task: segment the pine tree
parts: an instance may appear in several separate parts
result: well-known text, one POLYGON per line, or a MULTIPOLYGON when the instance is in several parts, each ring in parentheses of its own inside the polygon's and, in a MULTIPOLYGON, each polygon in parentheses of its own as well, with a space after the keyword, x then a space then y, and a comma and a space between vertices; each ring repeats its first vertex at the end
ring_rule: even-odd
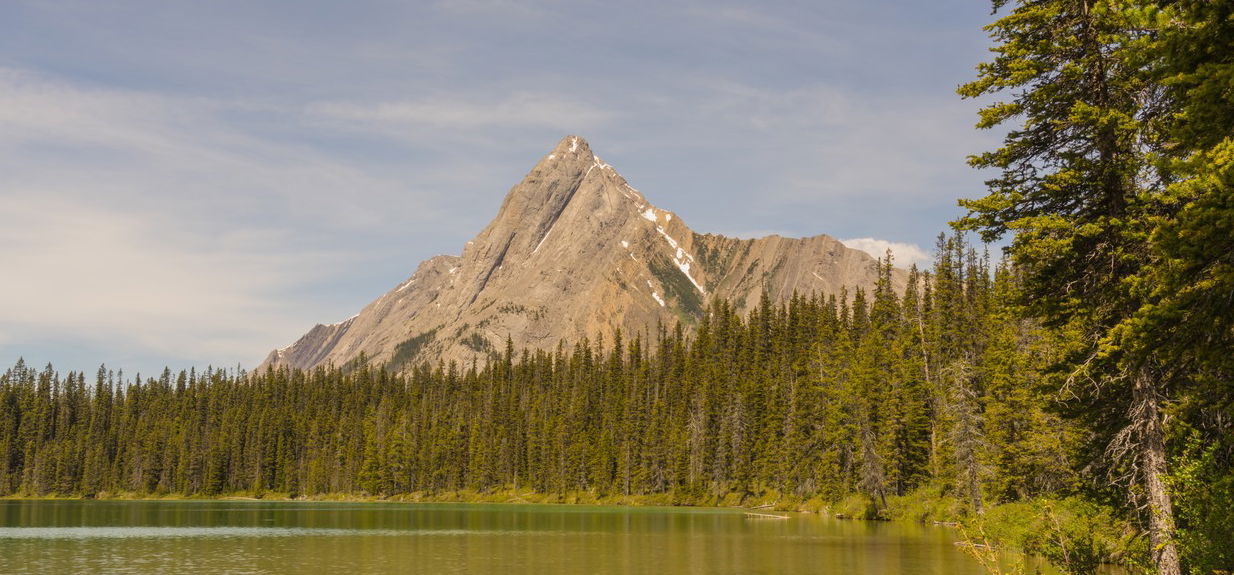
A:
MULTIPOLYGON (((1083 335, 1080 356, 1073 360, 1073 381, 1096 381, 1099 387, 1122 386, 1129 401, 1120 406, 1124 421, 1121 430, 1112 430, 1112 453, 1125 453, 1135 462, 1140 486, 1148 498, 1150 538, 1158 571, 1166 575, 1181 573, 1174 537, 1173 504, 1164 483, 1167 470, 1161 407, 1169 383, 1157 360, 1127 347, 1117 327, 1146 303, 1140 289, 1147 261, 1157 182, 1150 160, 1156 141, 1150 116, 1161 98, 1143 69, 1141 48, 1151 37, 1122 2, 1095 0, 1025 0, 988 28, 997 43, 993 61, 979 65, 979 79, 959 89, 966 98, 1012 91, 1012 99, 984 107, 978 127, 987 128, 1010 122, 1022 122, 1007 134, 1002 148, 973 157, 973 166, 1000 170, 999 176, 987 182, 990 193, 982 199, 961 201, 970 214, 956 223, 963 228, 979 230, 987 241, 1015 231, 1009 254, 1024 275, 1022 289, 1029 311, 1055 327, 1069 324, 1083 335)), ((996 11, 1008 2, 994 0, 996 11)))

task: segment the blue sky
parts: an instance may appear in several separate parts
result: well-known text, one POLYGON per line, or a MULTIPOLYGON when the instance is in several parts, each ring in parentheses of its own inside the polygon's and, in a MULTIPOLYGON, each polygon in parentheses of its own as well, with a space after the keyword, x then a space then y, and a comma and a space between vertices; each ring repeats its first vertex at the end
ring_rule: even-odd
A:
POLYGON ((565 134, 578 134, 658 206, 677 212, 694 230, 742 236, 827 234, 875 248, 894 242, 902 262, 927 257, 934 238, 957 215, 956 198, 981 195, 983 175, 966 167, 964 156, 993 147, 997 137, 972 129, 978 104, 953 95, 987 53, 988 5, 970 0, 915 2, 820 0, 797 2, 627 2, 484 0, 430 2, 11 0, 0 5, 0 311, 0 364, 26 361, 91 372, 101 363, 134 371, 256 364, 271 349, 288 344, 316 323, 342 320, 408 276, 420 261, 437 253, 455 253, 494 216, 505 193, 565 134))

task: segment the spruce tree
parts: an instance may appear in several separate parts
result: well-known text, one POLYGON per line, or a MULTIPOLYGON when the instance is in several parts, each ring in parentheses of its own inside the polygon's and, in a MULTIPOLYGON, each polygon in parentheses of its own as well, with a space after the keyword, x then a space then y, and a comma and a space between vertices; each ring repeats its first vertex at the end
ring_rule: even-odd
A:
MULTIPOLYGON (((984 107, 978 127, 985 128, 1014 123, 1001 148, 973 157, 975 167, 996 169, 1000 174, 987 182, 988 196, 960 202, 970 213, 956 223, 960 228, 980 230, 984 239, 993 240, 1012 230, 1015 234, 1008 252, 1024 275, 1022 290, 1028 311, 1055 326, 1068 325, 1081 334, 1068 381, 1076 394, 1091 397, 1098 388, 1106 395, 1128 399, 1115 406, 1121 417, 1105 417, 1111 455, 1124 455, 1136 471, 1137 488, 1128 494, 1144 492, 1149 513, 1148 527, 1156 566, 1163 575, 1180 574, 1171 497, 1165 485, 1167 470, 1162 407, 1169 389, 1168 376, 1159 359, 1128 346, 1119 326, 1147 303, 1142 288, 1150 256, 1149 242, 1159 182, 1150 159, 1157 141, 1151 119, 1161 96, 1144 70, 1141 49, 1153 37, 1124 2, 1112 0, 1023 0, 988 28, 996 43, 994 60, 979 65, 979 79, 960 88, 963 97, 1010 93, 1010 99, 984 107)), ((1089 403, 1094 408, 1111 408, 1110 401, 1089 403)), ((1009 2, 994 0, 995 11, 1009 2)))

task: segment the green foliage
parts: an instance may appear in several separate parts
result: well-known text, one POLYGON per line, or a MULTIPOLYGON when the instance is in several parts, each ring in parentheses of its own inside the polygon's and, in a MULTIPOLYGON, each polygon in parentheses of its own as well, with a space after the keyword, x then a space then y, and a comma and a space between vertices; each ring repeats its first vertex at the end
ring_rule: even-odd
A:
POLYGON ((692 244, 694 248, 697 261, 709 279, 709 283, 704 287, 709 290, 714 290, 716 286, 712 284, 725 276, 725 273, 734 260, 744 259, 753 245, 753 241, 734 240, 720 236, 699 234, 695 233, 692 244), (742 243, 742 249, 740 253, 730 247, 732 241, 738 241, 742 243))
POLYGON ((1234 453, 1234 442, 1227 436, 1224 441, 1205 443, 1200 433, 1194 433, 1186 443, 1186 448, 1176 461, 1172 486, 1179 498, 1180 545, 1191 564, 1191 571, 1198 574, 1234 572, 1234 550, 1228 543, 1234 532, 1234 474, 1230 474, 1231 458, 1234 453))
POLYGON ((921 523, 949 523, 971 516, 963 502, 948 494, 948 485, 941 481, 935 481, 906 494, 889 498, 889 506, 885 513, 889 519, 911 521, 921 523))
MULTIPOLYGON (((1000 170, 1000 175, 986 182, 990 193, 982 199, 960 201, 969 213, 955 224, 962 229, 979 230, 987 241, 1014 230, 1010 254, 1025 279, 1020 286, 1029 312, 1056 326, 1082 319, 1101 338, 1103 329, 1125 317, 1129 306, 1137 305, 1137 294, 1124 279, 1139 273, 1146 260, 1146 217, 1151 207, 1141 202, 1143 186, 1153 182, 1149 155, 1155 142, 1147 115, 1159 96, 1142 70, 1135 66, 1146 33, 1131 26, 1125 14, 1110 3, 1075 0, 1020 2, 1008 14, 987 28, 996 42, 993 61, 978 66, 979 79, 960 88, 963 97, 1010 94, 1010 99, 989 105, 981 111, 980 129, 1016 122, 999 149, 972 157, 972 166, 1000 170)), ((1103 339, 1107 354, 1117 342, 1103 339)))
POLYGON ((1096 575, 1106 563, 1121 563, 1129 566, 1142 564, 1148 554, 1143 540, 1125 519, 1120 518, 1114 509, 1100 506, 1076 497, 1060 499, 1039 499, 1001 504, 991 508, 989 512, 961 526, 967 549, 992 573, 1029 573, 1022 560, 1005 572, 1006 558, 999 550, 1012 550, 1043 558, 1061 573, 1069 575, 1096 575))
POLYGON ((1136 533, 1125 520, 1120 519, 1114 510, 1075 497, 1058 500, 1040 499, 1002 505, 991 509, 980 521, 983 532, 992 539, 1003 542, 1023 551, 1043 557, 1065 574, 1095 574, 1102 564, 1141 558, 1146 555, 1143 539, 1130 534, 1136 533))
POLYGON ((483 354, 487 354, 495 351, 491 343, 479 333, 473 332, 464 338, 460 339, 460 343, 473 351, 483 354))
POLYGON ((839 518, 869 520, 882 519, 879 504, 873 499, 865 495, 858 494, 854 494, 846 497, 836 503, 832 508, 833 513, 839 518))
POLYGON ((395 368, 410 364, 418 359, 420 353, 424 347, 433 341, 438 330, 436 328, 420 334, 419 334, 396 345, 393 351, 389 364, 395 368))
MULTIPOLYGON (((1182 427, 1214 441, 1231 434, 1229 419, 1211 416, 1231 404, 1234 374, 1234 230, 1234 99, 1229 88, 1234 72, 1234 10, 1230 3, 1195 0, 994 0, 993 7, 1004 12, 989 28, 996 56, 978 67, 978 78, 958 90, 963 97, 1001 97, 981 111, 978 128, 1010 127, 1001 147, 970 158, 973 166, 997 170, 985 197, 960 201, 969 213, 955 224, 959 229, 978 230, 987 241, 1014 232, 1008 252, 1015 267, 1024 315, 1056 330, 1058 376, 1046 380, 1069 405, 1059 412, 1091 436, 1077 455, 1125 490, 1122 505, 1142 510, 1158 571, 1178 575, 1189 561, 1208 556, 1191 543, 1193 558, 1179 558, 1167 459, 1180 448, 1166 441, 1182 427), (1186 406, 1173 421, 1168 416, 1177 404, 1186 406)), ((1005 469, 1053 466, 1019 439, 1014 425, 995 428, 999 444, 1009 447, 996 460, 1005 469)), ((1012 411, 996 413, 1001 424, 1013 423, 1023 399, 999 377, 995 391, 1012 411)), ((1222 519, 1192 513, 1181 520, 1181 533, 1210 534, 1222 519)), ((1180 510, 1222 500, 1220 491, 1182 490, 1180 510)), ((1055 557, 1077 573, 1091 570, 1082 553, 1055 557)), ((1207 475, 1218 480, 1230 474, 1228 462, 1217 461, 1207 475)), ((1023 490, 1025 484, 1005 471, 1003 490, 1023 490)), ((991 358, 1004 372, 1016 368, 1010 361, 991 358)), ((1175 476, 1177 482, 1192 485, 1191 477, 1175 476)), ((994 339, 996 351, 1010 334, 994 339)))

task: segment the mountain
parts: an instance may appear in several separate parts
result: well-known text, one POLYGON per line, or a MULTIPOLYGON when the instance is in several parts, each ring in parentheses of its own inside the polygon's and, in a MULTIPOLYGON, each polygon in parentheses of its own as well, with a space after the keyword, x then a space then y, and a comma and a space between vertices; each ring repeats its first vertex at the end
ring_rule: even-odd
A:
MULTIPOLYGON (((259 369, 270 365, 306 368, 327 364, 341 365, 363 353, 373 361, 386 362, 397 369, 422 360, 482 360, 490 350, 503 349, 508 336, 516 347, 549 348, 586 337, 609 336, 619 327, 627 334, 654 329, 658 322, 671 328, 677 322, 690 327, 713 300, 729 300, 739 311, 753 308, 765 292, 774 301, 784 301, 796 293, 838 294, 843 287, 872 289, 877 280, 877 260, 826 235, 803 238, 767 237, 744 240, 694 232, 674 213, 655 207, 608 164, 604 163, 581 137, 567 136, 508 192, 495 219, 456 255, 439 255, 422 262, 412 276, 344 322, 316 326, 290 346, 271 352, 259 369)), ((905 274, 895 270, 896 291, 904 289, 905 274)))

